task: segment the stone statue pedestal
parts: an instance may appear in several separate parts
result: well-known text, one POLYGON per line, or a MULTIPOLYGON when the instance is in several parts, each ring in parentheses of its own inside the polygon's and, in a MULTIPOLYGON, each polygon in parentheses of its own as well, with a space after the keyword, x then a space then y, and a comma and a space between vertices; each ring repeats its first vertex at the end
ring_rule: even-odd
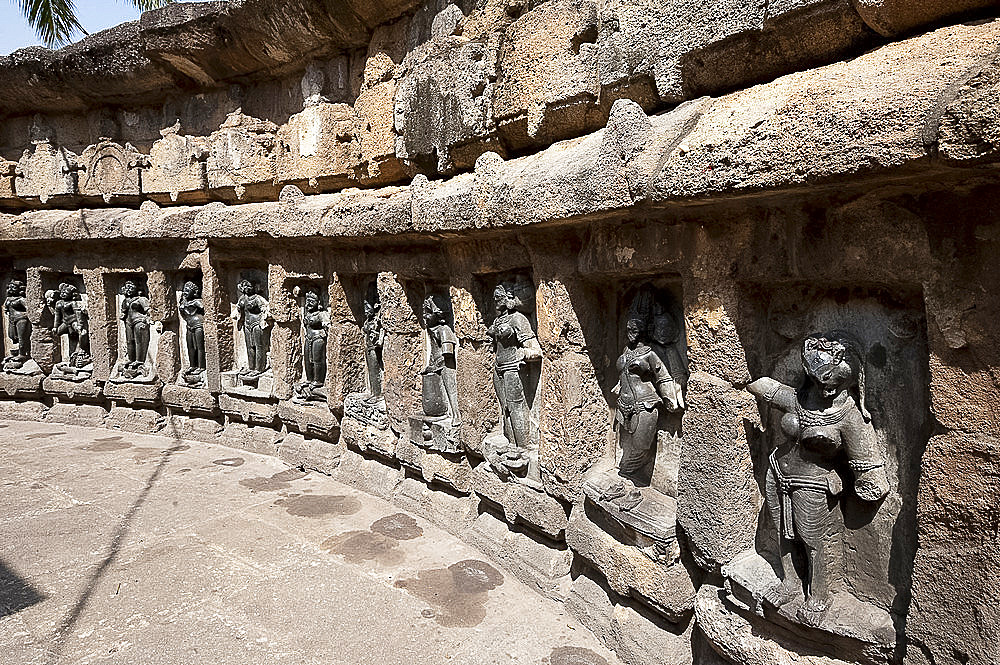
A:
POLYGON ((204 388, 206 384, 206 370, 202 369, 194 372, 190 368, 178 374, 177 385, 190 388, 204 388))
MULTIPOLYGON (((40 393, 43 380, 43 376, 39 368, 38 373, 34 373, 28 374, 24 373, 0 372, 0 391, 11 397, 25 397, 34 396, 40 393)), ((36 362, 33 366, 37 367, 36 362)), ((34 360, 28 362, 34 363, 34 360)))
POLYGON ((154 375, 149 382, 121 380, 109 380, 104 386, 103 392, 106 397, 113 400, 121 400, 130 405, 138 403, 149 406, 159 403, 162 384, 154 375))
POLYGON ((409 417, 409 440, 413 445, 443 453, 454 454, 460 454, 464 453, 460 440, 460 434, 461 426, 453 424, 449 415, 435 417, 423 415, 409 417))
POLYGON ((221 372, 220 377, 221 386, 223 391, 232 395, 239 395, 260 398, 269 398, 273 396, 274 384, 273 374, 269 371, 256 375, 247 374, 245 370, 237 370, 239 371, 221 372))
POLYGON ((733 610, 742 612, 762 632, 791 631, 802 640, 824 647, 828 653, 837 657, 873 664, 890 663, 896 642, 896 631, 889 612, 856 597, 845 589, 836 590, 832 593, 829 607, 816 626, 805 625, 795 616, 805 599, 802 595, 777 608, 764 600, 766 593, 780 582, 773 566, 755 550, 748 550, 723 567, 722 572, 725 582, 724 604, 733 610))
POLYGON ((288 425, 289 429, 320 438, 326 441, 337 442, 340 431, 340 425, 336 417, 330 410, 325 398, 321 401, 310 400, 302 402, 295 400, 278 402, 277 413, 280 420, 288 425))
POLYGON ((182 384, 172 384, 163 386, 161 398, 164 404, 169 407, 190 414, 215 416, 219 410, 215 396, 209 390, 189 386, 182 384))
POLYGON ((396 445, 396 456, 401 464, 418 473, 428 484, 436 482, 444 484, 463 494, 470 494, 472 490, 472 469, 458 441, 458 428, 451 425, 450 417, 430 418, 423 415, 409 418, 409 437, 400 437, 396 445))
POLYGON ((151 384, 158 383, 155 368, 151 363, 145 363, 141 365, 119 360, 113 367, 110 378, 108 380, 109 383, 120 383, 151 384))
POLYGON ((61 362, 56 364, 50 373, 50 378, 75 382, 82 382, 90 379, 93 373, 94 365, 92 359, 88 358, 82 361, 61 362))
POLYGON ((506 482, 498 477, 489 462, 482 462, 473 471, 472 487, 475 493, 500 508, 507 523, 512 524, 520 523, 556 542, 563 541, 568 518, 566 506, 554 497, 523 484, 515 482, 506 482))
POLYGON ((634 598, 671 622, 681 623, 693 610, 696 591, 686 567, 678 560, 666 565, 654 561, 643 551, 635 546, 630 538, 624 537, 619 524, 608 524, 611 520, 603 509, 586 500, 573 506, 566 532, 566 543, 576 555, 588 561, 602 573, 611 588, 623 597, 634 598))
POLYGON ((375 397, 368 393, 351 393, 344 397, 344 413, 341 422, 341 436, 345 443, 364 452, 369 452, 392 459, 396 458, 397 436, 390 430, 387 408, 383 397, 375 397))
POLYGON ((51 375, 42 381, 42 387, 45 392, 61 399, 66 398, 72 401, 97 401, 101 395, 100 385, 91 378, 83 379, 68 379, 51 375))
POLYGON ((662 564, 675 563, 678 553, 676 534, 676 500, 650 487, 638 488, 643 497, 640 503, 628 510, 623 510, 616 501, 602 498, 611 487, 622 480, 613 469, 594 470, 584 479, 583 488, 587 500, 621 527, 623 537, 653 561, 662 564))
POLYGON ((23 361, 19 359, 10 357, 4 359, 2 373, 5 374, 25 376, 39 376, 43 374, 42 370, 34 359, 30 358, 23 361))

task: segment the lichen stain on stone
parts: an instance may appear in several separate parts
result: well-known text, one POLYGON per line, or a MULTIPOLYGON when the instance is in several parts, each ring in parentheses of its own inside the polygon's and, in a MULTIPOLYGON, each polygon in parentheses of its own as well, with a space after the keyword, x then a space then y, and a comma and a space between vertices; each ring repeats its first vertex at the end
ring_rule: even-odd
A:
POLYGON ((419 526, 413 517, 404 513, 396 513, 377 520, 371 524, 370 529, 372 532, 383 535, 396 540, 408 540, 423 536, 423 529, 419 526))
POLYGON ((277 491, 290 488, 290 482, 299 479, 307 474, 297 469, 289 469, 284 471, 278 472, 269 477, 251 477, 240 480, 239 484, 250 489, 253 492, 264 492, 277 491))
POLYGON ((328 516, 345 516, 355 514, 361 510, 361 502, 353 497, 341 495, 301 495, 277 501, 275 503, 284 507, 289 515, 313 518, 328 516))
POLYGON ((481 623, 486 615, 485 605, 488 599, 488 592, 503 584, 504 578, 500 572, 487 563, 476 560, 463 560, 445 568, 431 569, 419 571, 416 579, 404 579, 396 582, 395 586, 434 606, 434 620, 443 627, 473 627, 481 623))
POLYGON ((581 647, 567 646, 554 648, 549 658, 549 665, 608 665, 608 661, 598 654, 589 649, 581 647))
POLYGON ((376 561, 379 565, 388 566, 397 565, 405 559, 405 554, 396 539, 382 534, 369 531, 354 530, 332 536, 322 543, 321 547, 331 553, 342 555, 347 562, 357 564, 369 561, 376 561))

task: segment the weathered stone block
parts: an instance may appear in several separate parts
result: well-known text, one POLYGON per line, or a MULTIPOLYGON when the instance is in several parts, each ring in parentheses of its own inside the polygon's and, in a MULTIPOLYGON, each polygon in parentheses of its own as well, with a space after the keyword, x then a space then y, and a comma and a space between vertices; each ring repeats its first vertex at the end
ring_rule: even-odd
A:
POLYGON ((105 426, 109 428, 129 432, 148 434, 156 433, 164 428, 166 419, 164 415, 149 409, 134 408, 119 406, 113 406, 105 422, 105 426))
POLYGON ((41 421, 45 410, 45 405, 39 402, 31 401, 0 400, 0 419, 37 422, 41 421))
POLYGON ((680 622, 691 613, 694 603, 695 589, 687 569, 678 561, 668 564, 656 563, 635 547, 622 543, 588 518, 583 504, 576 504, 572 510, 566 532, 567 545, 576 553, 591 562, 603 575, 612 589, 624 597, 633 597, 673 622, 680 622))
POLYGON ((157 380, 151 383, 116 382, 110 381, 106 382, 103 387, 103 395, 112 400, 120 400, 128 404, 159 404, 162 384, 157 380))
POLYGON ((300 404, 290 401, 280 401, 277 406, 277 415, 279 419, 291 428, 301 433, 316 436, 327 441, 338 441, 340 430, 339 421, 329 409, 326 403, 314 404, 300 404))
POLYGON ((206 389, 173 384, 168 384, 163 386, 161 397, 163 404, 168 407, 190 413, 209 414, 214 414, 218 412, 218 406, 216 397, 213 393, 206 389))
POLYGON ((360 421, 346 414, 341 421, 341 439, 345 444, 366 452, 377 454, 391 459, 395 457, 395 453, 398 437, 391 430, 378 428, 360 421))
POLYGON ((275 402, 257 400, 224 394, 218 394, 219 407, 227 416, 235 418, 249 424, 272 425, 278 416, 277 406, 275 402))
POLYGON ((306 108, 301 112, 292 116, 276 133, 279 146, 276 182, 292 182, 307 181, 311 187, 345 187, 351 182, 354 172, 361 162, 361 152, 354 133, 356 117, 352 108, 345 104, 320 103, 306 108))
POLYGON ((250 425, 240 422, 227 421, 218 439, 220 444, 258 454, 273 455, 277 453, 278 447, 283 438, 282 434, 269 427, 263 427, 250 425))
POLYGON ((401 464, 412 469, 422 477, 427 484, 441 483, 460 493, 471 494, 472 468, 463 453, 449 454, 423 448, 414 444, 405 435, 398 438, 394 454, 401 464))
POLYGON ((104 426, 109 412, 104 406, 91 404, 81 404, 57 402, 45 414, 45 420, 70 425, 85 427, 99 427, 104 426))
POLYGON ((537 531, 556 541, 563 541, 568 520, 568 512, 566 506, 554 497, 516 482, 502 482, 490 468, 488 463, 483 462, 473 470, 472 487, 474 492, 498 506, 509 524, 520 524, 537 531))
POLYGON ((38 395, 41 391, 44 376, 40 374, 30 375, 12 374, 4 372, 0 374, 0 390, 9 397, 28 397, 38 395))
POLYGON ((756 482, 746 430, 759 422, 758 408, 753 397, 714 377, 697 372, 690 376, 687 392, 687 407, 683 419, 683 444, 678 480, 678 522, 698 564, 710 571, 716 572, 738 554, 753 546, 762 499, 756 482))
POLYGON ((289 432, 283 439, 277 448, 277 456, 283 461, 293 467, 314 471, 330 475, 334 473, 340 464, 341 458, 344 451, 342 446, 323 440, 314 439, 295 432, 289 432))
POLYGON ((163 432, 178 440, 192 440, 210 443, 216 442, 223 428, 221 421, 202 417, 173 413, 167 417, 163 432))

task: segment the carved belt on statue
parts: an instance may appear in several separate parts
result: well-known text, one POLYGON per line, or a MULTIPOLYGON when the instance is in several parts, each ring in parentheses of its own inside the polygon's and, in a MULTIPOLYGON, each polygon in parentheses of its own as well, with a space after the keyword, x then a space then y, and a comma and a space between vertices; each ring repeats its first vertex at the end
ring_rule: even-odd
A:
POLYGON ((769 465, 775 476, 777 483, 777 490, 780 502, 781 524, 779 528, 786 539, 794 540, 794 516, 792 504, 792 494, 796 491, 805 491, 826 494, 831 493, 831 488, 827 479, 818 479, 814 477, 790 476, 783 474, 779 468, 776 458, 777 449, 769 457, 769 465))

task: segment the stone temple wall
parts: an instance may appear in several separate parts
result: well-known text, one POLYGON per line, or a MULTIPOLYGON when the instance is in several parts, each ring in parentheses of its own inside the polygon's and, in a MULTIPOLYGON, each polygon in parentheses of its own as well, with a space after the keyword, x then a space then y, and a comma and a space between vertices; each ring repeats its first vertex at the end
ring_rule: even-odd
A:
POLYGON ((0 416, 171 434, 273 455, 392 500, 467 539, 545 595, 561 600, 627 662, 642 665, 872 664, 952 665, 1000 661, 1000 536, 1000 379, 1000 269, 1000 24, 995 3, 816 0, 761 3, 526 1, 435 2, 351 0, 336 4, 190 3, 168 7, 59 51, 22 49, 0 62, 0 286, 5 294, 0 416))

